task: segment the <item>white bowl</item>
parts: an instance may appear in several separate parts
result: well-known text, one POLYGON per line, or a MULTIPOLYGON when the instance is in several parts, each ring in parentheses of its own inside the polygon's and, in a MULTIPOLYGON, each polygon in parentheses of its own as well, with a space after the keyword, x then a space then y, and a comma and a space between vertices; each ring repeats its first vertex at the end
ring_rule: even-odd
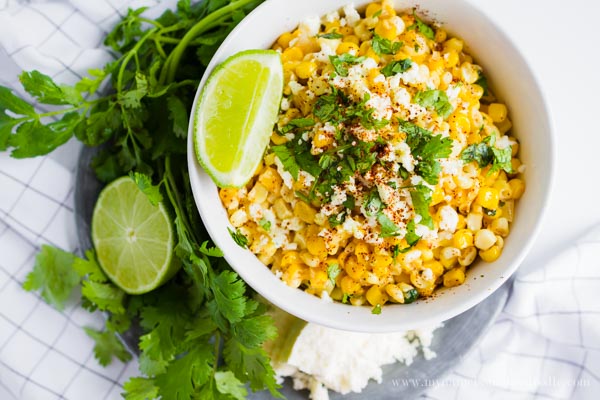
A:
MULTIPOLYGON (((208 231, 215 243, 223 250, 226 259, 236 272, 255 290, 275 305, 304 320, 339 329, 368 332, 389 332, 412 328, 449 319, 478 304, 509 279, 524 258, 537 235, 551 189, 554 164, 554 140, 550 113, 536 79, 520 53, 502 30, 473 4, 463 0, 413 0, 403 1, 395 0, 396 9, 404 10, 416 7, 430 19, 438 21, 451 33, 463 39, 469 52, 483 68, 497 95, 508 105, 514 128, 513 132, 521 143, 521 159, 527 167, 524 175, 527 186, 525 193, 516 208, 516 217, 501 257, 494 263, 479 262, 471 267, 464 285, 445 290, 433 298, 420 300, 410 305, 386 305, 380 315, 371 314, 371 307, 357 307, 340 303, 326 302, 301 290, 289 287, 278 278, 248 250, 243 249, 234 242, 228 233, 229 221, 218 195, 217 187, 197 163, 192 142, 193 123, 190 123, 188 142, 188 162, 191 184, 198 209, 208 231)), ((228 57, 242 50, 269 48, 281 33, 295 29, 300 22, 311 16, 321 16, 349 4, 351 0, 268 0, 243 20, 218 49, 200 84, 199 93, 212 69, 228 57)), ((359 0, 353 2, 358 9, 371 1, 359 0)), ((197 93, 194 108, 199 97, 197 93)))

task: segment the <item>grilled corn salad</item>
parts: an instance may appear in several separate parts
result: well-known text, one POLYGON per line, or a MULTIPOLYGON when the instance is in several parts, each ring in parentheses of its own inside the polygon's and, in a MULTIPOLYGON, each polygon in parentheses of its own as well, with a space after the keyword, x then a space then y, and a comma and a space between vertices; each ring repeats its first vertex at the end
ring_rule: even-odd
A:
POLYGON ((465 50, 463 41, 420 19, 415 12, 397 13, 388 1, 368 5, 362 14, 351 5, 320 18, 308 19, 294 31, 282 34, 272 47, 281 53, 285 74, 285 90, 278 121, 263 161, 253 178, 244 188, 221 188, 220 195, 238 239, 243 238, 252 252, 286 283, 315 295, 357 305, 370 304, 376 314, 386 302, 409 303, 420 297, 431 295, 437 287, 462 285, 467 269, 478 257, 485 262, 494 262, 501 254, 513 218, 515 201, 524 193, 524 181, 517 176, 524 168, 518 158, 518 141, 510 135, 511 124, 505 104, 495 101, 482 70, 465 50))

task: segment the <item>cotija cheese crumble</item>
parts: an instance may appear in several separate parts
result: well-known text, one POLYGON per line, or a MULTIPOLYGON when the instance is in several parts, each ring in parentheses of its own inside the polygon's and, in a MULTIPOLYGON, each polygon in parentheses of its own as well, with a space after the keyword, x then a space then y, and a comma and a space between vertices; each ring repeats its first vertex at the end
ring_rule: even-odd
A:
POLYGON ((282 34, 272 47, 281 53, 285 76, 284 95, 278 120, 262 164, 246 187, 220 189, 220 196, 239 239, 244 237, 250 250, 288 285, 322 297, 356 305, 369 304, 377 314, 386 302, 409 304, 420 297, 430 296, 438 286, 452 287, 464 283, 467 268, 477 259, 493 263, 501 254, 514 214, 515 201, 525 192, 517 139, 510 135, 511 125, 506 106, 494 99, 482 70, 465 50, 462 40, 450 36, 440 27, 426 24, 413 10, 398 14, 389 1, 369 4, 362 13, 350 5, 320 18, 307 19, 295 31, 282 34))

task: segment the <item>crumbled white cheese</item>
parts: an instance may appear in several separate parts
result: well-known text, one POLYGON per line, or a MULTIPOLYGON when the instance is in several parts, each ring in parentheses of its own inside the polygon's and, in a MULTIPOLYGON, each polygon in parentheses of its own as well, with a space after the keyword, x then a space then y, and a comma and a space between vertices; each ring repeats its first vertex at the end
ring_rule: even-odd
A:
POLYGON ((385 119, 389 120, 392 116, 391 99, 386 95, 381 95, 375 94, 367 101, 366 106, 374 110, 373 115, 374 119, 385 119))
POLYGON ((439 209, 440 218, 439 225, 440 229, 446 231, 451 232, 455 232, 459 219, 458 214, 454 208, 448 205, 445 205, 439 209))
POLYGON ((498 138, 497 139, 495 145, 498 149, 504 149, 517 143, 508 136, 504 135, 498 138))
POLYGON ((296 81, 290 80, 288 83, 288 87, 289 87, 293 95, 298 95, 303 89, 304 91, 304 86, 299 83, 296 81))
POLYGON ((361 19, 360 15, 355 8, 353 3, 343 6, 343 10, 345 17, 346 22, 348 26, 353 27, 355 26, 357 22, 361 19))
POLYGON ((334 11, 329 13, 324 16, 323 21, 329 23, 336 21, 340 19, 340 16, 338 12, 336 11, 334 11))
POLYGON ((343 230, 347 232, 352 234, 355 238, 359 239, 363 239, 364 237, 364 232, 359 222, 351 218, 353 217, 348 216, 345 220, 343 224, 341 226, 343 230))
POLYGON ((338 206, 343 204, 347 199, 347 193, 345 192, 343 187, 338 185, 334 185, 332 188, 334 192, 331 198, 330 202, 332 206, 338 206))
POLYGON ((306 19, 302 22, 299 25, 299 29, 304 32, 309 36, 316 36, 319 32, 320 27, 321 25, 321 21, 319 17, 315 16, 306 19))
POLYGON ((291 174, 289 172, 285 171, 285 169, 281 161, 277 156, 274 158, 277 169, 277 170, 282 179, 285 186, 291 189, 293 185, 293 178, 291 174))
POLYGON ((281 102, 281 106, 280 107, 282 111, 286 111, 289 110, 290 104, 289 105, 289 100, 285 97, 283 97, 281 102))
POLYGON ((424 279, 430 281, 434 279, 434 275, 432 270, 429 268, 424 268, 422 272, 422 275, 424 279))

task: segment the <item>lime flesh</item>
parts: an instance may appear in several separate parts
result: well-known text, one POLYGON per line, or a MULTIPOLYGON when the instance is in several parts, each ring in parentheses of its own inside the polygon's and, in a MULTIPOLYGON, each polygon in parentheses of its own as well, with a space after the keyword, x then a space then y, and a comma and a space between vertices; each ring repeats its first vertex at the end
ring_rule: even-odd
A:
POLYGON ((138 294, 149 292, 164 283, 177 271, 179 264, 172 261, 174 234, 169 216, 163 204, 153 205, 130 177, 124 177, 116 180, 104 188, 99 197, 95 206, 92 219, 92 239, 100 265, 110 279, 127 293, 138 294))
POLYGON ((199 102, 194 113, 194 142, 198 161, 219 187, 239 187, 248 182, 261 161, 278 115, 283 89, 283 70, 279 53, 271 50, 251 50, 238 53, 228 59, 214 70, 203 88, 199 102))

